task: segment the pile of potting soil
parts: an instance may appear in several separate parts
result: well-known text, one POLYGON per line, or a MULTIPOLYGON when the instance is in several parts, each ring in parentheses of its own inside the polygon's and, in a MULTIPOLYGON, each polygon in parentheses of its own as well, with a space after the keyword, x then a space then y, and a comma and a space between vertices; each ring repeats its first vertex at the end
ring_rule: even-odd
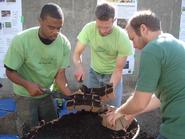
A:
POLYGON ((156 139, 157 137, 158 136, 155 137, 147 134, 145 131, 141 130, 140 131, 140 132, 136 139, 156 139))
POLYGON ((60 118, 36 127, 29 132, 28 134, 23 137, 23 139, 132 139, 133 137, 136 133, 138 129, 138 125, 136 121, 133 121, 129 127, 126 132, 122 130, 118 131, 114 131, 110 129, 103 127, 101 123, 102 119, 97 113, 81 111, 82 112, 78 112, 75 114, 66 115, 60 118))

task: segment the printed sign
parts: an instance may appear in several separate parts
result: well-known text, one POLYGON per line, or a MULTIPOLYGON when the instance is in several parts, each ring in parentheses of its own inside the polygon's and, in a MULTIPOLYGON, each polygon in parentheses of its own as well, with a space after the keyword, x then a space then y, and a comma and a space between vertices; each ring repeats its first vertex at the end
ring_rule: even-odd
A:
POLYGON ((21 21, 22 11, 21 0, 0 0, 0 78, 6 78, 4 65, 3 63, 4 57, 7 51, 9 46, 12 39, 18 32, 22 31, 22 25, 21 21))

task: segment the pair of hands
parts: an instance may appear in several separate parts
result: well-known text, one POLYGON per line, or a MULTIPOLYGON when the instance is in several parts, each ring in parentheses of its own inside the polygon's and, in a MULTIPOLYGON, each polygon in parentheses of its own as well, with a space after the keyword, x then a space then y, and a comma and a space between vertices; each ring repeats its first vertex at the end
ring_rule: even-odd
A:
MULTIPOLYGON (((27 81, 26 82, 24 87, 27 89, 28 93, 29 91, 30 96, 34 96, 32 97, 36 96, 40 96, 44 94, 45 94, 48 89, 42 87, 38 84, 27 81)), ((70 93, 64 95, 68 96, 72 95, 74 95, 70 93)))
POLYGON ((103 119, 105 123, 103 123, 104 127, 106 124, 106 128, 107 127, 114 130, 126 130, 132 122, 134 118, 132 115, 126 115, 122 114, 121 109, 119 108, 115 109, 117 108, 109 108, 109 109, 106 114, 107 115, 104 115, 103 119))

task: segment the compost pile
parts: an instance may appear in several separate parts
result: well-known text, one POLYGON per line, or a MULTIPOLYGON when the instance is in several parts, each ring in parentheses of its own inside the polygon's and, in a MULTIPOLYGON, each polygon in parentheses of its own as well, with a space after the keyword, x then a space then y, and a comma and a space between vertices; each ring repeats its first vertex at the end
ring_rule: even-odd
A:
POLYGON ((58 119, 48 122, 36 127, 29 132, 28 134, 23 137, 23 139, 132 139, 135 135, 138 130, 138 125, 136 121, 133 121, 130 125, 126 132, 122 130, 118 131, 115 131, 105 127, 101 125, 102 119, 103 118, 99 116, 98 113, 82 111, 72 114, 66 115, 58 119))

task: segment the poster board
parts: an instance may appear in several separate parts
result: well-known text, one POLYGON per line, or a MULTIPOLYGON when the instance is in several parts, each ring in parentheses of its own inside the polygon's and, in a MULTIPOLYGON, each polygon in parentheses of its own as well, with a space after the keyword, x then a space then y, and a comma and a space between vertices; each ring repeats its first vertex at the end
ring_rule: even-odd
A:
POLYGON ((7 51, 9 46, 12 39, 18 32, 22 31, 22 11, 21 0, 0 0, 0 78, 6 78, 4 65, 3 63, 4 57, 7 51))
POLYGON ((179 39, 185 42, 185 0, 182 0, 182 6, 181 11, 181 15, 180 28, 179 35, 179 39))
MULTIPOLYGON (((116 24, 122 28, 124 29, 126 25, 128 20, 137 10, 137 0, 97 0, 97 4, 100 4, 104 2, 107 2, 111 4, 115 7, 115 17, 116 19, 115 24, 116 24)), ((125 65, 125 67, 123 67, 122 74, 133 74, 134 68, 135 59, 134 58, 134 54, 130 56, 128 56, 127 61, 125 65)), ((132 45, 132 42, 131 43, 132 45)))

